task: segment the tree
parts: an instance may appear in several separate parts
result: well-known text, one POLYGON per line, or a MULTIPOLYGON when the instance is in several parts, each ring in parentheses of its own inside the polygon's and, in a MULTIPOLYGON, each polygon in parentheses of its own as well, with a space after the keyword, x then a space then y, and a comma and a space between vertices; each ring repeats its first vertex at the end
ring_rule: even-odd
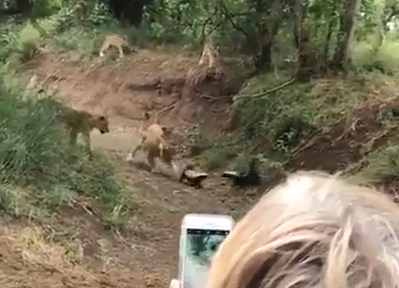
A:
POLYGON ((358 13, 360 8, 361 0, 342 0, 341 7, 341 14, 339 22, 339 29, 337 39, 337 46, 334 53, 332 60, 331 67, 336 70, 345 71, 349 60, 349 48, 354 35, 358 13))

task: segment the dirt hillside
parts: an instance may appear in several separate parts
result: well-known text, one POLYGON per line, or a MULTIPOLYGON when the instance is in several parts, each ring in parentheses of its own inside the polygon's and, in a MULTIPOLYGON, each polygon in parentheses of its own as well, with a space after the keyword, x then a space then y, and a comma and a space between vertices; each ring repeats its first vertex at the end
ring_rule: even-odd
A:
POLYGON ((82 251, 81 265, 75 267, 49 254, 57 252, 43 246, 54 239, 45 238, 46 233, 40 227, 24 227, 28 240, 10 237, 17 232, 9 230, 6 234, 11 236, 0 240, 0 266, 4 277, 0 277, 0 284, 12 283, 8 287, 62 287, 166 287, 171 278, 176 276, 178 260, 177 256, 180 221, 185 214, 191 212, 226 213, 235 214, 246 209, 258 195, 247 196, 235 193, 222 184, 223 180, 215 178, 208 180, 204 190, 195 190, 175 181, 165 166, 160 165, 161 174, 154 175, 141 168, 142 154, 135 163, 128 163, 124 161, 127 151, 139 141, 136 133, 143 110, 159 111, 167 107, 173 107, 159 116, 162 123, 178 127, 192 121, 211 120, 214 128, 216 119, 224 120, 220 115, 216 117, 206 102, 197 99, 183 98, 172 91, 159 92, 159 79, 184 78, 189 67, 198 60, 176 55, 174 56, 160 52, 144 51, 111 64, 102 63, 101 59, 92 64, 82 64, 66 56, 43 55, 25 67, 23 73, 27 78, 36 73, 46 88, 57 90, 57 95, 73 107, 97 113, 105 113, 109 116, 111 124, 111 133, 103 135, 93 133, 93 146, 107 152, 117 168, 118 174, 128 189, 140 199, 135 217, 131 219, 132 227, 124 236, 105 231, 95 217, 86 211, 66 210, 59 215, 58 224, 65 230, 71 232, 82 251), (18 249, 18 241, 32 241, 29 237, 37 240, 25 250, 18 249), (40 260, 31 260, 39 255, 47 259, 49 268, 40 266, 40 260), (28 269, 34 280, 25 279, 21 283, 21 271, 26 275, 28 269), (144 86, 148 83, 148 89, 135 90, 131 87, 144 86), (15 267, 5 267, 9 262, 16 263, 15 267))
MULTIPOLYGON (((210 127, 223 121, 219 105, 204 99, 195 98, 195 95, 182 95, 183 85, 190 67, 197 67, 198 59, 177 54, 172 55, 168 52, 163 52, 143 50, 138 54, 110 63, 106 60, 100 58, 89 64, 75 61, 68 56, 61 56, 50 54, 41 54, 36 61, 31 62, 26 66, 30 73, 35 73, 40 77, 44 85, 58 91, 73 106, 80 109, 87 109, 94 112, 102 112, 110 116, 114 125, 121 128, 137 126, 137 119, 141 117, 143 110, 160 112, 159 117, 165 125, 179 126, 184 123, 198 121, 209 121, 210 127)), ((220 102, 222 108, 226 103, 220 102)))
MULTIPOLYGON (((103 150, 114 162, 117 172, 125 186, 137 199, 134 215, 129 220, 129 229, 122 234, 105 230, 97 215, 85 208, 84 200, 76 207, 68 207, 55 216, 51 228, 44 223, 11 226, 0 223, 0 283, 10 287, 26 287, 41 288, 45 286, 58 287, 168 287, 169 280, 177 274, 179 227, 182 217, 189 212, 226 213, 236 216, 247 210, 261 195, 254 193, 239 194, 222 185, 224 181, 215 176, 206 181, 204 190, 196 190, 177 183, 166 167, 160 163, 160 173, 152 174, 143 169, 143 154, 139 155, 133 164, 123 161, 127 153, 138 142, 137 131, 140 125, 143 111, 150 111, 152 116, 158 114, 161 123, 174 127, 174 136, 181 137, 185 127, 198 122, 203 122, 210 132, 215 132, 225 122, 224 108, 228 103, 199 97, 196 93, 184 93, 184 84, 191 67, 196 66, 198 59, 168 52, 143 50, 124 59, 113 62, 99 58, 90 63, 83 63, 66 55, 43 54, 20 69, 22 77, 28 79, 36 74, 46 89, 56 91, 55 95, 75 108, 109 115, 112 133, 102 135, 93 133, 92 137, 95 148, 103 150), (64 257, 71 251, 77 256, 73 263, 64 257)), ((391 95, 397 90, 399 83, 381 81, 365 99, 353 111, 355 122, 348 127, 348 123, 339 123, 326 134, 317 133, 299 145, 295 151, 291 169, 314 169, 336 172, 359 160, 364 156, 360 151, 376 149, 397 134, 395 129, 384 130, 377 118, 382 108, 395 105, 382 96, 391 95)), ((397 191, 397 178, 386 184, 397 191)), ((337 87, 337 79, 333 79, 326 84, 337 87)), ((352 88, 354 83, 347 81, 352 88)), ((362 87, 353 86, 361 91, 362 87)))

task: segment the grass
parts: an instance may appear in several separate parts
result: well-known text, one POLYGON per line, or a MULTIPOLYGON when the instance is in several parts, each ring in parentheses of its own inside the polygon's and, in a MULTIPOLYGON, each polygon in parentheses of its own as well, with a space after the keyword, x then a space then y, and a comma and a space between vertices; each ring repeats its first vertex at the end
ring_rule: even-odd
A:
MULTIPOLYGON (((33 95, 28 95, 23 90, 18 80, 12 77, 15 68, 33 58, 42 49, 46 49, 46 38, 29 22, 9 31, 3 37, 1 44, 0 60, 4 63, 0 72, 0 92, 2 96, 0 100, 0 152, 1 210, 15 217, 44 218, 63 206, 75 206, 80 197, 88 197, 98 204, 103 212, 103 225, 108 228, 123 228, 127 223, 129 210, 135 200, 123 189, 115 175, 113 166, 101 152, 97 152, 93 161, 88 160, 82 149, 71 147, 68 142, 65 129, 61 126, 55 124, 54 118, 58 112, 58 108, 53 105, 51 101, 39 100, 33 95)), ((41 27, 51 34, 55 31, 60 23, 51 17, 40 22, 41 27)), ((72 36, 75 31, 59 35, 78 41, 80 34, 72 36)), ((87 53, 82 47, 91 47, 84 42, 82 46, 75 46, 73 50, 82 49, 82 53, 87 53)), ((85 35, 89 42, 93 39, 85 35)))
MULTIPOLYGON (((0 94, 0 211, 14 218, 26 218, 40 220, 50 217, 64 207, 75 207, 82 204, 81 200, 96 203, 101 209, 103 226, 110 229, 120 229, 129 225, 130 213, 136 199, 133 191, 125 191, 116 176, 113 166, 101 152, 96 152, 94 161, 89 161, 80 149, 70 147, 64 130, 53 122, 58 109, 48 102, 26 95, 15 80, 7 76, 17 67, 35 57, 43 49, 58 53, 66 53, 80 61, 90 61, 97 57, 98 49, 105 35, 119 30, 114 24, 94 29, 82 27, 66 27, 58 14, 38 21, 46 35, 38 31, 30 22, 15 27, 3 34, 0 44, 1 77, 0 94)), ((394 103, 397 86, 393 77, 399 67, 398 46, 394 40, 388 38, 377 51, 366 42, 356 43, 354 50, 354 62, 357 74, 344 79, 321 79, 305 84, 295 84, 267 96, 254 98, 250 96, 274 87, 289 77, 282 72, 261 76, 252 80, 240 94, 248 96, 237 102, 237 117, 240 128, 228 137, 214 141, 212 149, 208 149, 198 157, 208 171, 228 166, 241 169, 248 165, 248 158, 254 154, 259 158, 267 176, 271 178, 279 177, 289 170, 294 150, 315 131, 321 135, 327 135, 339 124, 344 123, 350 128, 356 115, 355 111, 376 96, 394 103)), ((17 283, 14 287, 27 286, 49 286, 48 279, 37 271, 51 271, 54 281, 68 281, 69 286, 101 286, 100 280, 83 266, 83 243, 79 238, 65 233, 60 236, 39 226, 5 228, 0 224, 0 244, 8 253, 3 255, 7 262, 27 269, 22 280, 16 276, 0 276, 0 282, 17 283)), ((374 150, 366 152, 362 159, 348 167, 345 173, 377 183, 399 173, 399 145, 392 139, 374 150)), ((152 35, 151 28, 122 32, 140 47, 148 46, 147 39, 152 38, 163 44, 165 31, 152 35)), ((106 242, 100 241, 99 257, 104 271, 110 269, 106 242)), ((392 115, 384 116, 380 110, 385 129, 390 129, 395 120, 392 115)), ((178 34, 165 35, 172 38, 178 34)))
MULTIPOLYGON (((377 50, 367 40, 353 44, 354 74, 345 79, 318 79, 306 84, 295 84, 263 97, 250 96, 277 86, 290 77, 278 69, 272 74, 263 75, 251 80, 241 92, 241 96, 248 96, 236 101, 236 118, 240 128, 231 135, 213 142, 214 146, 200 155, 199 159, 208 171, 228 166, 243 168, 248 164, 248 158, 254 154, 260 159, 263 167, 269 175, 279 174, 288 170, 296 148, 306 142, 307 137, 314 134, 327 135, 339 124, 345 123, 349 127, 354 122, 355 112, 377 94, 379 98, 392 100, 398 87, 393 77, 399 67, 399 60, 397 53, 396 35, 388 35, 377 50)), ((60 140, 60 131, 36 131, 30 135, 26 134, 30 129, 28 124, 11 124, 24 137, 5 139, 3 144, 19 162, 7 167, 8 174, 4 175, 7 191, 21 185, 28 191, 35 191, 32 199, 31 193, 25 192, 25 196, 20 198, 29 205, 13 204, 9 205, 11 211, 18 211, 23 214, 31 214, 36 202, 50 210, 66 204, 71 205, 79 195, 94 197, 106 206, 108 216, 104 222, 106 227, 123 226, 131 199, 124 194, 114 178, 111 165, 100 154, 95 163, 88 163, 76 156, 77 151, 69 151, 61 157, 66 164, 65 168, 53 163, 59 150, 54 150, 54 155, 45 151, 23 143, 34 143, 30 139, 39 133, 50 133, 47 139, 58 139, 57 146, 66 144, 60 140), (33 151, 43 160, 36 164, 28 155, 33 151), (49 167, 44 171, 39 173, 36 167, 49 167), (22 177, 22 171, 27 169, 28 173, 22 177)), ((97 54, 105 35, 122 31, 112 22, 88 28, 84 26, 65 26, 65 22, 59 13, 38 22, 47 35, 43 35, 32 25, 28 23, 13 30, 4 37, 5 46, 0 57, 13 64, 26 62, 43 48, 48 47, 59 53, 68 53, 78 60, 91 61, 97 54)), ((145 47, 148 38, 162 43, 160 34, 168 38, 164 33, 155 33, 156 27, 144 27, 140 29, 129 29, 121 32, 139 46, 145 47)), ((44 123, 51 118, 50 108, 49 112, 28 115, 38 123, 44 123)), ((25 100, 25 111, 44 109, 41 105, 25 100)), ((394 121, 388 121, 383 125, 390 126, 394 121)), ((379 166, 372 161, 368 167, 379 166)), ((50 144, 40 142, 43 148, 50 144)), ((14 199, 13 193, 4 193, 14 199)), ((367 157, 372 157, 373 153, 367 153, 367 157)))
POLYGON ((4 82, 0 84, 0 91, 2 95, 0 102, 0 175, 2 193, 0 193, 2 210, 10 214, 19 217, 23 216, 35 218, 55 210, 64 205, 73 206, 80 196, 90 197, 100 203, 107 215, 104 220, 109 227, 122 225, 124 221, 122 220, 133 200, 124 190, 118 182, 112 165, 101 152, 97 152, 93 161, 89 160, 83 149, 72 147, 69 142, 65 129, 54 120, 58 110, 54 102, 43 99, 39 100, 35 97, 25 97, 22 91, 12 84, 4 82))
POLYGON ((0 282, 4 284, 7 283, 7 287, 18 287, 26 285, 33 287, 39 287, 47 286, 50 281, 59 281, 66 282, 73 286, 78 286, 83 282, 86 284, 95 286, 99 285, 100 280, 83 266, 75 264, 77 259, 83 256, 78 252, 83 250, 79 243, 74 249, 69 249, 62 245, 52 241, 51 239, 43 229, 37 226, 22 227, 16 226, 10 226, 6 228, 2 225, 0 228, 1 233, 0 240, 0 246, 2 250, 3 263, 13 263, 5 269, 1 268, 3 272, 0 278, 0 282), (23 269, 28 274, 20 275, 19 269, 23 269), (51 273, 51 280, 49 280, 47 273, 42 272, 47 271, 51 273))
MULTIPOLYGON (((238 102, 236 113, 240 128, 236 131, 234 136, 230 135, 226 141, 221 140, 203 157, 219 163, 223 162, 233 155, 241 154, 242 144, 246 146, 246 151, 251 151, 254 147, 258 147, 255 151, 261 151, 261 158, 265 157, 273 160, 286 161, 289 157, 290 150, 298 144, 300 136, 316 129, 324 131, 328 131, 334 124, 343 120, 350 122, 351 112, 366 99, 370 84, 363 85, 356 81, 331 79, 333 80, 316 80, 307 84, 294 84, 272 95, 252 99, 250 96, 238 102), (235 138, 236 145, 231 145, 231 138, 235 138)), ((267 90, 282 82, 273 75, 268 75, 254 79, 241 94, 248 95, 256 94, 263 90, 267 90)))
MULTIPOLYGON (((32 91, 26 92, 16 77, 17 69, 41 53, 50 53, 67 52, 80 60, 90 61, 97 52, 99 43, 107 32, 102 30, 94 31, 83 28, 68 28, 60 33, 65 21, 57 14, 38 21, 42 29, 27 21, 22 24, 4 25, 0 28, 0 106, 0 246, 5 265, 0 276, 0 282, 10 287, 30 286, 35 287, 51 286, 55 282, 70 286, 105 286, 101 275, 87 269, 88 263, 83 254, 87 244, 100 246, 92 260, 101 264, 103 272, 115 271, 113 274, 121 272, 109 266, 110 256, 102 237, 114 236, 103 231, 104 227, 114 232, 126 228, 130 228, 135 219, 132 214, 140 199, 135 195, 134 187, 124 187, 122 181, 117 177, 114 165, 103 152, 95 150, 93 159, 89 160, 82 147, 72 147, 69 143, 68 135, 63 126, 58 124, 55 118, 59 110, 52 100, 42 99, 32 91), (98 237, 99 241, 92 242, 94 237, 98 237), (77 217, 67 217, 72 214, 77 217)), ((106 283, 113 281, 106 278, 106 283)))
POLYGON ((36 226, 24 227, 19 232, 8 229, 5 229, 6 240, 14 251, 19 251, 22 257, 22 261, 33 266, 45 266, 47 269, 60 272, 65 269, 72 269, 77 258, 81 260, 83 256, 80 252, 83 248, 79 247, 65 251, 65 248, 52 241, 40 227, 36 226))
MULTIPOLYGON (((356 111, 377 95, 382 100, 394 101, 397 87, 394 76, 399 70, 399 59, 397 55, 397 35, 388 35, 379 48, 375 50, 371 40, 354 43, 352 55, 355 73, 347 78, 318 79, 306 84, 295 84, 267 96, 254 98, 250 96, 274 87, 290 77, 279 71, 252 79, 240 94, 249 96, 236 101, 239 129, 231 135, 215 142, 212 148, 201 154, 199 158, 202 165, 208 170, 213 170, 228 166, 232 168, 243 168, 247 166, 250 155, 257 154, 263 168, 270 175, 281 175, 290 169, 290 165, 295 149, 305 141, 310 134, 317 133, 327 135, 338 125, 345 123, 349 128, 355 120, 356 111)), ((73 28, 56 35, 53 42, 55 48, 62 52, 70 52, 81 59, 90 60, 97 55, 98 49, 105 35, 119 30, 113 24, 106 29, 101 28, 89 31, 82 28, 73 28)), ((366 174, 368 179, 381 179, 395 169, 387 169, 393 165, 385 157, 367 158, 386 150, 367 151, 365 158, 369 164, 356 172, 366 174), (369 176, 371 170, 381 171, 382 167, 386 168, 385 173, 375 172, 375 177, 369 176)), ((150 37, 156 42, 155 36, 148 27, 144 29, 128 30, 121 32, 143 48, 150 37)), ((117 223, 121 209, 121 206, 114 206, 109 220, 117 223)), ((48 31, 57 25, 56 21, 47 20, 42 24, 48 31)), ((390 129, 395 120, 384 121, 384 126, 390 129)), ((385 148, 392 152, 396 151, 390 142, 385 148)), ((32 36, 25 39, 36 39, 36 36, 32 36)))
POLYGON ((70 287, 115 287, 123 281, 135 281, 135 275, 133 270, 118 265, 116 259, 113 259, 110 253, 109 244, 105 239, 100 239, 93 245, 98 245, 95 259, 92 259, 98 269, 89 268, 87 256, 83 252, 85 247, 88 243, 83 239, 81 240, 77 237, 62 235, 64 241, 57 241, 53 239, 61 237, 40 226, 35 225, 31 223, 27 226, 18 224, 18 225, 0 222, 0 247, 2 254, 0 282, 9 288, 26 287, 56 287, 61 284, 70 287))
POLYGON ((397 94, 398 84, 396 80, 399 67, 399 59, 397 55, 397 36, 387 36, 380 48, 376 49, 366 42, 354 43, 353 52, 355 71, 346 78, 317 79, 305 84, 294 84, 276 92, 262 97, 250 97, 277 86, 290 77, 282 72, 260 76, 250 81, 241 93, 242 98, 236 101, 235 118, 239 124, 236 131, 215 141, 215 145, 199 156, 206 169, 217 169, 222 167, 241 168, 247 166, 249 157, 255 155, 261 160, 261 165, 266 175, 283 175, 293 169, 291 164, 297 155, 293 152, 299 147, 306 144, 312 137, 332 135, 340 126, 350 130, 361 109, 367 109, 379 102, 381 104, 373 119, 384 127, 377 133, 389 132, 382 142, 374 145, 373 135, 363 135, 363 158, 357 163, 353 163, 345 170, 346 174, 366 179, 370 183, 377 184, 393 175, 397 175, 399 167, 399 152, 395 136, 397 102, 399 98, 397 94))
POLYGON ((379 184, 384 181, 394 176, 398 175, 399 171, 399 147, 394 141, 389 141, 377 149, 373 151, 366 157, 355 163, 349 166, 345 171, 345 175, 349 176, 357 180, 362 182, 366 182, 372 184, 379 184))

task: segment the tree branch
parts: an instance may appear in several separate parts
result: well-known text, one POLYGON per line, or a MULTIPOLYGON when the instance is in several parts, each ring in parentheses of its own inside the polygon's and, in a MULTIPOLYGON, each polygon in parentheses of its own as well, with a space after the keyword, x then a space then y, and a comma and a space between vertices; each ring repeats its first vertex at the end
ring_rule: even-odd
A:
POLYGON ((234 101, 238 99, 247 98, 260 98, 272 93, 274 93, 282 89, 283 89, 292 84, 296 81, 296 77, 292 77, 292 78, 275 87, 265 91, 260 92, 256 94, 247 94, 234 96, 233 99, 234 101))

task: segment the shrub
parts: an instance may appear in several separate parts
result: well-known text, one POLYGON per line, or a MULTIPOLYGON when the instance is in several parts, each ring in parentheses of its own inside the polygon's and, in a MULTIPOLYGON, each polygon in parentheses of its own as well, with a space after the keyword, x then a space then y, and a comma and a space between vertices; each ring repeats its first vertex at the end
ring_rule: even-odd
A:
POLYGON ((115 178, 113 168, 106 158, 96 154, 93 160, 89 160, 84 150, 70 146, 66 132, 62 126, 58 124, 55 117, 59 111, 57 102, 46 99, 39 100, 33 97, 24 97, 23 93, 3 77, 0 80, 0 92, 2 96, 0 100, 0 180, 2 184, 1 203, 3 209, 14 214, 32 213, 31 207, 52 208, 58 207, 68 202, 73 203, 77 193, 94 198, 103 204, 111 213, 117 206, 119 210, 124 210, 125 198, 120 187, 115 178), (23 194, 3 187, 16 187, 22 187, 23 194), (20 209, 20 202, 22 198, 26 209, 20 209))
POLYGON ((346 169, 346 175, 351 176, 356 179, 366 183, 375 184, 380 182, 391 177, 397 177, 399 170, 399 146, 392 142, 389 142, 372 152, 366 157, 362 159, 357 163, 355 163, 346 169))
POLYGON ((369 42, 363 41, 354 44, 352 55, 354 64, 357 67, 361 69, 372 70, 376 69, 381 71, 385 73, 393 74, 399 71, 399 56, 396 51, 399 49, 399 45, 397 41, 394 37, 394 35, 387 35, 381 46, 376 49, 369 42))
POLYGON ((5 31, 1 39, 1 44, 0 60, 8 64, 12 64, 14 65, 20 62, 26 62, 33 58, 33 57, 39 49, 41 38, 40 32, 29 22, 20 28, 18 27, 9 31, 5 31))

